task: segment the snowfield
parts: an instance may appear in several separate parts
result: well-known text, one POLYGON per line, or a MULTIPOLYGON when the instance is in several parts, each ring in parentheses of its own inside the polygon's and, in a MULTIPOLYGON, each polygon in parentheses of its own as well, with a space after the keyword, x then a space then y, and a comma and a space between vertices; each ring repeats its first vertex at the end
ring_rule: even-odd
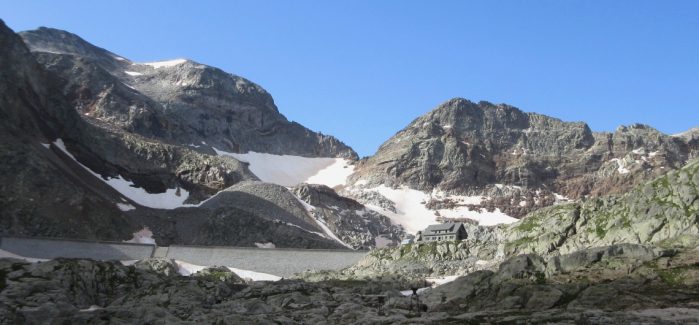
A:
MULTIPOLYGON (((128 181, 119 176, 115 178, 104 178, 99 174, 94 172, 86 166, 80 163, 67 149, 62 139, 58 138, 53 144, 74 161, 96 177, 101 180, 127 198, 140 205, 147 207, 159 209, 173 209, 185 206, 199 206, 197 205, 183 204, 189 196, 189 192, 184 189, 178 188, 168 189, 163 193, 148 193, 145 189, 137 187, 133 182, 128 181)), ((124 211, 132 210, 133 206, 121 203, 117 203, 118 208, 124 211)))
POLYGON ((325 185, 332 188, 346 183, 347 177, 353 173, 354 169, 349 160, 342 158, 312 158, 289 155, 277 155, 265 153, 250 152, 243 154, 227 152, 213 148, 219 156, 229 156, 241 161, 249 163, 249 170, 258 177, 261 181, 280 185, 290 187, 303 183, 325 185))
POLYGON ((382 185, 377 187, 368 189, 356 188, 348 189, 352 191, 376 192, 393 202, 396 209, 396 213, 374 205, 366 204, 367 207, 389 217, 394 224, 402 225, 407 233, 415 233, 432 224, 438 223, 436 219, 437 215, 446 218, 468 218, 476 221, 481 225, 487 226, 512 223, 519 220, 509 216, 497 209, 492 212, 488 212, 483 208, 477 211, 470 211, 467 207, 459 206, 453 209, 430 210, 425 205, 433 198, 442 200, 448 199, 456 202, 460 205, 467 204, 480 204, 482 196, 468 196, 448 195, 439 191, 427 193, 405 187, 395 189, 382 185))

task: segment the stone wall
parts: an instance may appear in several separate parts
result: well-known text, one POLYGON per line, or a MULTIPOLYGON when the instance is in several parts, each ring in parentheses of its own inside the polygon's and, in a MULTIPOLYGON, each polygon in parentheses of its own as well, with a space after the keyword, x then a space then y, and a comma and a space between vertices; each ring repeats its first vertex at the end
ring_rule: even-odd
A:
POLYGON ((367 251, 298 249, 266 249, 242 247, 198 246, 180 246, 158 247, 154 245, 144 244, 41 238, 2 237, 0 241, 0 249, 21 256, 35 258, 50 259, 59 257, 88 258, 99 260, 134 260, 152 257, 164 257, 204 266, 221 265, 286 277, 291 276, 296 273, 308 270, 338 270, 354 264, 367 254, 367 251))
POLYGON ((104 242, 60 239, 42 238, 30 238, 4 237, 0 239, 0 249, 22 256, 36 258, 47 259, 51 259, 59 257, 80 258, 90 258, 98 260, 130 260, 143 259, 151 257, 155 246, 148 244, 122 243, 116 242, 104 242))

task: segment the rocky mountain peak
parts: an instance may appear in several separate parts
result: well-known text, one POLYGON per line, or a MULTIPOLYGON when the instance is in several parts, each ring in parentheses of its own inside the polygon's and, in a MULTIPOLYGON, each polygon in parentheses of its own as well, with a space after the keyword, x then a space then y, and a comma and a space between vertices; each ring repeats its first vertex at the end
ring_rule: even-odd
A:
POLYGON ((64 31, 48 28, 19 33, 43 66, 64 80, 64 96, 70 99, 86 121, 106 127, 115 127, 147 137, 179 145, 207 146, 230 152, 257 152, 315 157, 342 157, 357 159, 357 154, 349 147, 334 137, 314 132, 297 123, 292 122, 279 112, 271 95, 260 86, 242 77, 191 60, 181 59, 154 62, 136 63, 91 44, 78 36, 64 31))
POLYGON ((35 30, 32 30, 18 33, 33 52, 44 52, 56 54, 62 54, 73 55, 99 62, 102 66, 111 70, 116 69, 123 64, 129 64, 128 60, 117 55, 105 49, 93 45, 77 35, 63 30, 45 27, 41 27, 35 30))

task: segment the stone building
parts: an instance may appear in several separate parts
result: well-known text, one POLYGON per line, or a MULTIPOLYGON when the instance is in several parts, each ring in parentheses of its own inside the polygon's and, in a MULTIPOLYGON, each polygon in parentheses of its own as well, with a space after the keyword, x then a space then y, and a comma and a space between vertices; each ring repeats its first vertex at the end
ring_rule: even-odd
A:
POLYGON ((417 241, 429 241, 452 240, 461 240, 466 238, 467 236, 463 223, 459 222, 447 222, 449 223, 437 224, 428 226, 425 230, 418 232, 416 238, 417 241))

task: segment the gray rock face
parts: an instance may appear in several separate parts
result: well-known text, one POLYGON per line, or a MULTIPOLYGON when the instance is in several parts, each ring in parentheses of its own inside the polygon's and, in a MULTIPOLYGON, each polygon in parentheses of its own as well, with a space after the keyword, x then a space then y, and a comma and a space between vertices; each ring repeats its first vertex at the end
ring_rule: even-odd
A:
POLYGON ((151 259, 141 260, 137 261, 133 266, 137 269, 146 270, 150 271, 167 276, 173 276, 178 274, 178 267, 174 260, 170 259, 162 258, 149 258, 151 259))
POLYGON ((589 260, 595 261, 604 257, 623 253, 638 261, 645 261, 644 256, 653 255, 646 249, 620 246, 615 250, 594 250, 597 248, 623 243, 649 245, 668 249, 694 247, 699 244, 699 175, 699 162, 695 161, 678 170, 669 172, 665 176, 637 186, 623 196, 611 196, 589 199, 579 203, 564 204, 541 209, 529 214, 520 221, 512 224, 489 227, 466 224, 467 239, 456 242, 432 242, 411 244, 389 249, 374 250, 356 265, 337 274, 339 278, 362 278, 398 274, 409 277, 439 276, 464 274, 483 269, 491 269, 507 258, 522 254, 536 254, 546 258, 557 258, 558 271, 566 269, 566 264, 589 260), (576 255, 579 250, 588 250, 587 255, 576 255), (567 257, 556 257, 564 254, 574 254, 567 257))
POLYGON ((339 195, 331 188, 321 185, 302 184, 293 189, 294 194, 313 208, 308 212, 320 222, 326 225, 339 239, 357 249, 370 249, 378 246, 393 245, 399 241, 403 233, 402 229, 398 226, 393 225, 387 217, 367 208, 363 205, 354 200, 339 195))
MULTIPOLYGON (((605 324, 628 323, 647 323, 670 324, 695 322, 698 316, 699 290, 698 250, 662 251, 644 250, 644 246, 625 245, 604 248, 601 258, 571 258, 565 271, 550 267, 552 260, 533 255, 517 256, 504 262, 499 269, 474 272, 447 284, 419 292, 421 314, 409 298, 403 296, 397 291, 404 288, 400 283, 385 280, 304 282, 297 280, 246 283, 226 268, 208 268, 190 277, 168 276, 151 270, 124 266, 117 262, 63 259, 31 264, 13 259, 0 259, 0 322, 31 324, 51 322, 76 323, 98 323, 108 319, 110 323, 124 324, 143 323, 274 323, 295 324, 318 323, 350 324, 519 323, 605 324)), ((582 253, 587 256, 600 256, 598 250, 582 253)))
POLYGON ((574 199, 624 192, 635 185, 682 166, 691 158, 697 156, 697 146, 685 137, 667 136, 648 126, 640 125, 621 127, 614 133, 593 133, 585 123, 571 123, 534 113, 525 113, 514 107, 504 104, 496 105, 486 102, 474 103, 464 99, 452 99, 414 121, 382 145, 375 155, 359 162, 355 173, 350 177, 353 183, 361 182, 369 187, 383 184, 394 187, 405 185, 411 188, 426 191, 437 189, 453 193, 490 196, 480 206, 488 208, 497 208, 511 216, 520 217, 531 211, 555 203, 555 193, 574 199), (497 193, 496 183, 517 187, 516 191, 497 193))
POLYGON ((128 219, 124 217, 105 193, 107 189, 94 182, 86 181, 75 163, 56 152, 41 145, 50 142, 67 129, 77 128, 82 124, 74 110, 68 110, 64 98, 56 95, 55 80, 38 65, 20 39, 0 21, 0 59, 3 63, 0 69, 0 154, 0 206, 0 233, 91 238, 116 239, 128 236, 132 226, 128 219))
POLYGON ((231 284, 242 284, 246 282, 236 274, 231 271, 228 268, 220 266, 211 266, 203 269, 191 275, 196 278, 208 281, 212 283, 217 283, 221 282, 231 284))
POLYGON ((317 157, 343 157, 357 159, 354 151, 335 138, 311 131, 297 123, 288 121, 278 110, 270 94, 259 86, 241 77, 230 74, 218 69, 190 61, 184 60, 159 65, 137 64, 95 46, 68 32, 47 28, 19 33, 45 67, 65 79, 64 95, 69 98, 85 119, 97 124, 104 122, 128 131, 182 145, 206 143, 219 149, 234 152, 245 152, 249 151, 317 157))
MULTIPOLYGON (((64 90, 74 88, 81 84, 99 89, 112 89, 113 99, 105 100, 104 114, 109 115, 109 110, 122 108, 131 102, 120 102, 118 98, 160 105, 142 95, 128 97, 129 92, 101 66, 89 61, 117 60, 108 52, 86 45, 78 51, 86 58, 76 58, 69 55, 41 55, 57 70, 74 68, 85 73, 74 80, 62 80, 38 64, 17 35, 3 25, 0 29, 0 56, 5 63, 0 70, 0 87, 3 91, 0 127, 3 163, 0 167, 0 202, 4 208, 0 212, 0 234, 116 240, 130 240, 133 233, 148 225, 154 230, 159 244, 253 245, 273 237, 280 247, 336 248, 340 245, 309 231, 315 225, 305 228, 267 219, 261 211, 244 211, 229 203, 224 207, 157 210, 140 206, 109 186, 82 166, 104 178, 120 177, 153 194, 176 188, 186 190, 190 193, 187 203, 197 203, 224 189, 242 181, 257 179, 244 164, 234 159, 210 155, 213 151, 168 144, 114 127, 120 123, 111 120, 83 119, 73 105, 78 97, 66 98, 64 90), (116 207, 126 202, 139 208, 125 212, 116 207), (59 137, 65 145, 68 155, 55 142, 59 137), (93 76, 103 76, 97 81, 93 76)), ((131 125, 146 135, 159 128, 136 123, 131 125)), ((67 37, 67 48, 75 48, 76 37, 67 37)), ((307 218, 304 210, 300 209, 295 218, 307 218)), ((158 120, 161 113, 154 109, 148 111, 158 120)), ((166 128, 162 132, 175 135, 174 131, 166 128)), ((51 51, 65 50, 46 48, 51 51)))

